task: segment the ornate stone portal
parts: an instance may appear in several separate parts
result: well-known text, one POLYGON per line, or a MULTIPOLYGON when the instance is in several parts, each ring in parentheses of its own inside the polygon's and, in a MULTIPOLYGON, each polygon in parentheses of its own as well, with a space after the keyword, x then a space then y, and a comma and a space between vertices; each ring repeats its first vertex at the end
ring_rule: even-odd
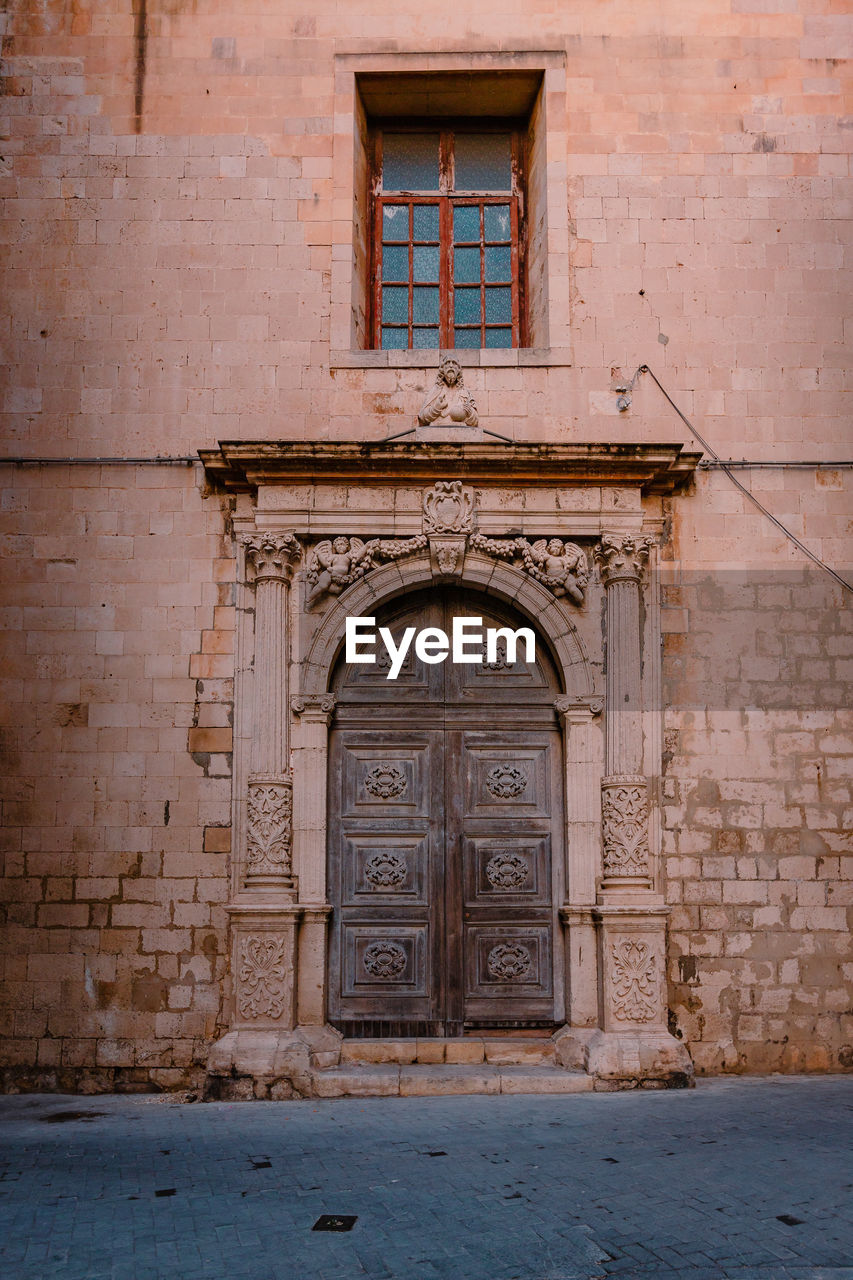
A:
MULTIPOLYGON (((553 655, 566 691, 554 705, 564 731, 566 862, 555 870, 554 955, 567 977, 553 1046, 561 1070, 587 1072, 601 1087, 688 1082, 692 1070, 685 1050, 666 1031, 666 910, 658 856, 655 787, 659 772, 656 602, 648 574, 664 522, 659 495, 675 490, 697 461, 674 446, 638 446, 617 452, 599 446, 309 445, 228 445, 204 457, 210 476, 238 492, 234 521, 246 565, 238 584, 238 673, 235 718, 234 862, 229 907, 233 938, 228 1034, 214 1047, 209 1065, 213 1091, 283 1096, 347 1091, 339 1070, 340 1035, 326 1024, 327 945, 326 846, 327 741, 336 701, 327 688, 348 615, 373 615, 384 600, 450 580, 493 595, 525 614, 553 655), (618 503, 600 498, 609 485, 619 490, 618 503), (352 496, 342 511, 342 485, 352 496)), ((524 893, 533 873, 528 850, 509 846, 491 848, 483 873, 494 895, 524 893)), ((525 942, 494 941, 482 956, 488 980, 501 989, 524 984, 533 961, 525 942)), ((400 894, 409 874, 405 851, 386 847, 364 857, 363 881, 375 894, 400 894)), ((405 973, 407 951, 394 937, 369 940, 361 953, 366 976, 381 985, 405 973)), ((364 791, 373 803, 406 804, 408 780, 393 760, 380 757, 364 772, 364 791)), ((523 803, 531 785, 528 764, 509 760, 484 774, 484 786, 499 804, 523 803)), ((510 667, 496 660, 492 675, 510 667)))

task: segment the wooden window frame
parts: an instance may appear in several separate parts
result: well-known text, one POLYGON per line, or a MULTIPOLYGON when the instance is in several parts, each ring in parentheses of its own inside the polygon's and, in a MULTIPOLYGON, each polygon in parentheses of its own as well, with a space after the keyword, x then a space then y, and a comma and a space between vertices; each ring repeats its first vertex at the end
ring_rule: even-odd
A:
MULTIPOLYGON (((370 224, 372 228, 370 251, 371 308, 369 331, 372 350, 436 350, 428 347, 414 349, 413 280, 413 205, 439 205, 439 305, 438 348, 444 350, 505 350, 527 346, 526 285, 525 154, 526 123, 512 120, 472 118, 458 121, 419 119, 415 121, 387 120, 376 122, 372 130, 372 163, 370 189, 370 224), (507 283, 511 289, 511 323, 486 321, 485 247, 490 243, 485 238, 484 213, 480 217, 480 342, 478 347, 455 347, 455 289, 453 275, 453 208, 462 205, 491 205, 510 205, 511 278, 507 283), (409 292, 406 348, 382 348, 382 284, 383 209, 386 204, 409 206, 409 278, 405 283, 409 292), (383 133, 439 133, 439 190, 385 192, 382 187, 383 133), (509 133, 511 140, 511 186, 508 192, 454 191, 455 136, 473 133, 509 133), (487 329, 511 329, 511 347, 486 347, 485 338, 487 329)), ((501 287, 505 282, 491 282, 501 287)))

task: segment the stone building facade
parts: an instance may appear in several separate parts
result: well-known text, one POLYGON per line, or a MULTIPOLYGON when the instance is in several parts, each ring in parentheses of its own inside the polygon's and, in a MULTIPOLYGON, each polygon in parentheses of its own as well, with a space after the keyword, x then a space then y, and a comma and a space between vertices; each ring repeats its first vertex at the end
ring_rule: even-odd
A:
POLYGON ((851 918, 851 569, 849 15, 833 0, 692 0, 687 5, 502 3, 365 5, 264 3, 254 7, 13 1, 4 17, 0 184, 3 213, 2 585, 3 1067, 6 1088, 206 1088, 210 1096, 554 1090, 687 1084, 693 1073, 848 1070, 853 1064, 851 918), (464 616, 535 635, 536 655, 485 650, 469 665, 408 655, 398 673, 346 660, 345 619, 371 617, 394 636, 464 616), (478 138, 491 155, 506 137, 512 168, 505 187, 461 180, 478 138), (439 138, 440 176, 423 190, 389 176, 427 137, 439 138))

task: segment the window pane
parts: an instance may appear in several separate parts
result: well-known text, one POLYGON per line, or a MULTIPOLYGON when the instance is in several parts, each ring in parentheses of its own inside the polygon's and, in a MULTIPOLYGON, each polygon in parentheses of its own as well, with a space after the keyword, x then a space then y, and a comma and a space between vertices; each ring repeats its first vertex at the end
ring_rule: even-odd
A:
POLYGON ((416 246, 413 250, 413 277, 414 281, 433 282, 438 282, 439 276, 439 248, 435 248, 416 246))
MULTIPOLYGON (((382 291, 382 322, 408 323, 408 287, 385 286, 382 291)), ((496 317, 496 319, 503 319, 503 317, 496 317)))
MULTIPOLYGON (((428 324, 439 324, 439 289, 430 287, 415 287, 413 291, 413 319, 415 323, 428 324)), ((504 319, 503 315, 495 319, 504 319)))
POLYGON ((486 290, 486 323, 512 322, 512 292, 510 288, 499 288, 490 288, 486 290))
POLYGON ((485 278, 487 282, 508 282, 512 280, 511 267, 511 248, 500 246, 485 246, 485 278))
POLYGON ((485 241, 509 241, 511 237, 511 226, 510 209, 508 205, 485 205, 484 210, 485 241))
POLYGON ((439 345, 437 328, 415 328, 413 331, 413 349, 437 349, 439 345))
POLYGON ((480 339, 480 328, 468 329, 455 328, 455 348, 467 348, 480 349, 481 344, 480 339))
POLYGON ((382 257, 382 281, 408 281, 409 277, 408 248, 404 246, 383 246, 382 257))
POLYGON ((456 323, 479 323, 481 319, 480 290, 478 286, 474 288, 456 288, 454 296, 454 319, 456 323))
POLYGON ((383 208, 383 221, 382 232, 383 240, 407 241, 409 237, 408 205, 389 205, 385 204, 383 208))
POLYGON ((413 205, 414 241, 439 241, 439 210, 437 205, 413 205))
POLYGON ((454 229, 454 242, 466 241, 480 243, 480 212, 478 206, 455 206, 453 211, 454 229))
POLYGON ((510 348, 512 345, 512 332, 511 328, 486 329, 486 348, 510 348))
POLYGON ((394 328, 382 327, 382 349, 407 349, 408 345, 408 338, 407 329, 403 328, 394 328))
POLYGON ((477 283, 480 279, 480 249, 456 248, 454 252, 454 281, 461 283, 477 283))
POLYGON ((383 191, 431 191, 439 189, 439 133, 424 134, 420 133, 404 134, 384 133, 383 138, 383 191))
POLYGON ((455 137, 455 189, 475 191, 511 191, 511 139, 509 134, 473 134, 457 133, 455 137))

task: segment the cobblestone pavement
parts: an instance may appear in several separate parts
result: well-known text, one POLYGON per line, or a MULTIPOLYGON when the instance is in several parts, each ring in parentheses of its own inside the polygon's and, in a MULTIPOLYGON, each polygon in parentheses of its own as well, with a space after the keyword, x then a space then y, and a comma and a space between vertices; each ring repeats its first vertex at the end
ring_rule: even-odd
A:
POLYGON ((4 1280, 338 1280, 590 1280, 610 1277, 673 1280, 853 1280, 853 1078, 773 1078, 705 1080, 693 1091, 592 1094, 563 1097, 499 1096, 182 1105, 159 1096, 21 1096, 0 1098, 0 1274, 4 1280), (323 1214, 357 1216, 349 1232, 311 1231, 323 1214))

